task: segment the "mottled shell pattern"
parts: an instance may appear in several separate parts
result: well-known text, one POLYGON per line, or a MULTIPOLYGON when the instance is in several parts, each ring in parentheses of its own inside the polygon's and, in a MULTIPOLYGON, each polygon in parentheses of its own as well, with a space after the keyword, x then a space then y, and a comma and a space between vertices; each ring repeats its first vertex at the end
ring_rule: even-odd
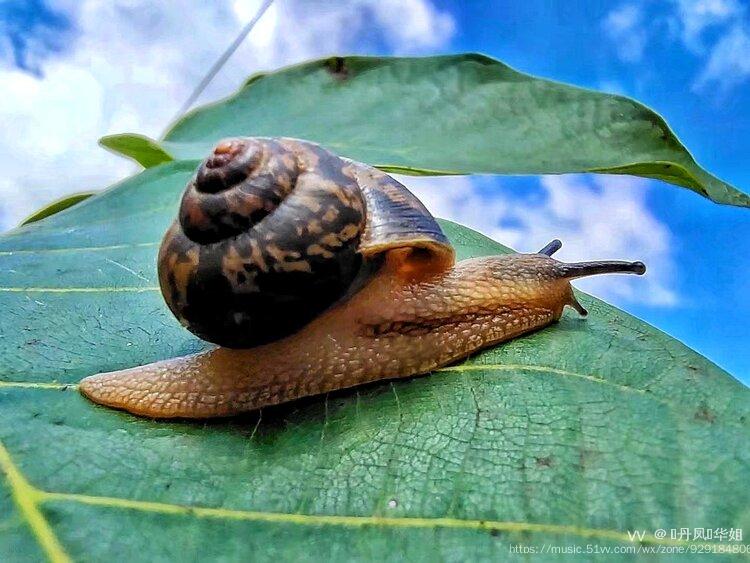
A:
POLYGON ((453 251, 439 226, 422 204, 401 184, 377 169, 335 155, 315 144, 287 138, 234 138, 220 142, 186 187, 177 219, 164 236, 158 259, 159 282, 166 303, 182 324, 202 339, 229 347, 249 347, 279 339, 301 328, 326 309, 352 293, 377 272, 386 250, 405 247, 421 253, 442 269, 453 263, 453 251))

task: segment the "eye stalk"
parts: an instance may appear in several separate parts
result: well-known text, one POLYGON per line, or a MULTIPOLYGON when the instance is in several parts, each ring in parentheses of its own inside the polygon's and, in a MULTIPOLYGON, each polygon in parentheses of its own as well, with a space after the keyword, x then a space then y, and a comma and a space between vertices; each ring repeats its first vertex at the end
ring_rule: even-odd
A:
POLYGON ((544 247, 538 251, 538 254, 542 254, 548 256, 552 256, 556 252, 562 247, 562 242, 558 239, 554 239, 544 247))
POLYGON ((240 138, 223 140, 215 147, 213 152, 201 165, 197 172, 195 184, 198 192, 214 194, 233 187, 242 182, 259 166, 262 156, 262 147, 252 139, 240 138))
MULTIPOLYGON (((643 275, 646 271, 646 267, 644 263, 640 261, 631 262, 621 261, 587 261, 589 262, 571 263, 573 264, 560 263, 558 267, 560 276, 570 279, 602 274, 619 273, 632 273, 638 275, 643 275)), ((555 239, 536 253, 541 255, 550 256, 550 257, 562 247, 562 241, 555 239)))

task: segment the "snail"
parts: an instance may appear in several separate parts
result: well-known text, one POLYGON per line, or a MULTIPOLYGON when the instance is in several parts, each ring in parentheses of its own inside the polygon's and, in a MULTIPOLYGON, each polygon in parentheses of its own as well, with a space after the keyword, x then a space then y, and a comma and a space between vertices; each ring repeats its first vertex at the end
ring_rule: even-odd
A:
POLYGON ((645 273, 644 263, 614 261, 563 263, 550 257, 562 244, 554 240, 537 254, 514 254, 468 259, 455 263, 454 250, 432 215, 406 187, 378 169, 335 155, 317 144, 288 138, 237 138, 220 141, 185 188, 178 217, 165 234, 157 259, 161 292, 169 308, 188 330, 217 346, 200 353, 84 378, 78 386, 84 395, 97 403, 154 418, 203 418, 232 415, 300 398, 376 381, 424 374, 463 358, 480 349, 543 327, 559 319, 566 304, 587 315, 571 290, 570 279, 602 273, 645 273))

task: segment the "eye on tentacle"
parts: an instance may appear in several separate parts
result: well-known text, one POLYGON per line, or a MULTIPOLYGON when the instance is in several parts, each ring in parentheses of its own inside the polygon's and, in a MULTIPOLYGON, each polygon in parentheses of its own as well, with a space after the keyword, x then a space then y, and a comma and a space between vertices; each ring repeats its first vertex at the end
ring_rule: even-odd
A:
MULTIPOLYGON (((616 273, 630 273, 638 275, 643 275, 647 269, 641 261, 630 262, 624 261, 588 261, 576 263, 566 263, 555 261, 554 271, 557 277, 569 280, 594 275, 616 273)), ((562 247, 562 242, 558 239, 554 239, 540 250, 536 254, 550 257, 562 247)), ((567 304, 571 306, 582 316, 587 316, 588 312, 576 298, 571 287, 569 299, 567 304)))
POLYGON ((556 252, 562 247, 562 242, 558 239, 554 239, 540 250, 539 249, 538 254, 542 254, 548 256, 552 256, 556 252))

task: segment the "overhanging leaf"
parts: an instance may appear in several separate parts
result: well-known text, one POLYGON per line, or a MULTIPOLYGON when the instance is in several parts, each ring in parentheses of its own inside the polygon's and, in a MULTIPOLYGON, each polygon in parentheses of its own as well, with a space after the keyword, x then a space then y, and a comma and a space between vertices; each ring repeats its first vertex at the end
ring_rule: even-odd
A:
POLYGON ((115 153, 123 155, 137 162, 146 168, 173 160, 172 156, 160 147, 159 143, 154 141, 143 135, 131 134, 125 135, 111 135, 103 137, 99 140, 99 144, 105 148, 115 153))
POLYGON ((178 159, 202 159, 219 138, 239 135, 296 137, 319 142, 335 152, 389 171, 410 174, 553 174, 577 172, 628 174, 656 178, 690 189, 718 203, 749 207, 750 197, 702 169, 658 114, 641 104, 623 96, 605 94, 529 76, 489 57, 473 54, 418 58, 340 57, 323 59, 252 77, 233 97, 195 110, 178 121, 161 142, 144 140, 131 134, 106 137, 109 148, 119 150, 115 144, 138 145, 138 155, 127 149, 123 153, 140 161, 162 162, 169 154, 178 159))
POLYGON ((97 192, 94 191, 76 193, 65 196, 48 204, 20 222, 21 225, 29 224, 40 220, 60 212, 71 207, 76 204, 87 199, 97 192))
MULTIPOLYGON (((654 530, 688 527, 749 529, 750 523, 749 391, 741 383, 665 334, 595 299, 582 298, 592 315, 585 321, 566 314, 558 325, 477 355, 468 362, 428 376, 331 394, 235 419, 208 423, 154 422, 92 405, 72 387, 83 376, 195 351, 204 347, 171 317, 158 294, 154 262, 159 238, 174 214, 182 188, 197 163, 177 162, 154 167, 75 208, 0 238, 0 412, 0 470, 0 561, 47 554, 58 559, 152 561, 216 559, 247 560, 351 560, 355 559, 462 560, 526 560, 526 554, 509 552, 510 545, 611 548, 629 543, 628 531, 646 530, 645 543, 686 545, 685 541, 655 538, 654 530)), ((502 252, 505 248, 461 226, 443 223, 461 257, 502 252)))

